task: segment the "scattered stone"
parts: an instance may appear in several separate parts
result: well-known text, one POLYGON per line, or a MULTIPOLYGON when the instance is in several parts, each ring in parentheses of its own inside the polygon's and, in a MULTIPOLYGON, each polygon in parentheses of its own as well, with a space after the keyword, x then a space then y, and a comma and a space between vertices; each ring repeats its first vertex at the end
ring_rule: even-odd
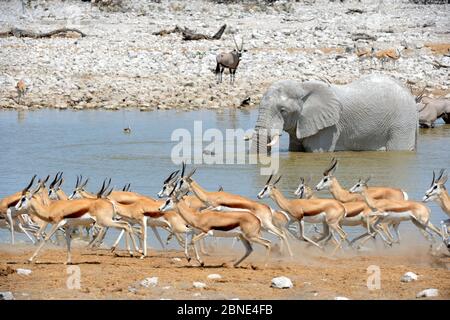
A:
POLYGON ((167 290, 171 288, 171 286, 166 286, 162 287, 163 290, 167 290))
POLYGON ((202 282, 193 282, 193 287, 198 289, 202 289, 206 288, 206 284, 202 282))
POLYGON ((140 285, 147 288, 151 287, 155 287, 158 283, 158 277, 150 277, 145 279, 140 282, 140 285))
POLYGON ((9 292, 0 292, 0 300, 13 300, 15 299, 12 293, 12 292, 7 291, 9 292))
POLYGON ((333 299, 335 300, 351 300, 349 298, 342 296, 338 296, 333 299))
POLYGON ((415 281, 419 278, 418 277, 415 273, 411 272, 406 272, 401 278, 401 282, 410 282, 415 281))
POLYGON ((440 294, 439 293, 438 289, 430 288, 431 289, 426 289, 420 292, 416 295, 416 298, 429 297, 436 297, 440 294))
POLYGON ((197 292, 198 293, 194 293, 193 296, 196 297, 200 297, 201 295, 201 293, 197 292))
POLYGON ((211 274, 207 276, 207 279, 212 280, 217 280, 222 278, 222 276, 218 274, 211 274))
POLYGON ((23 269, 19 268, 17 269, 16 270, 17 274, 22 275, 29 275, 33 272, 32 271, 28 269, 23 269))
POLYGON ((284 276, 280 276, 282 277, 277 277, 272 279, 271 283, 271 287, 281 289, 293 288, 293 284, 292 281, 288 278, 284 276))
POLYGON ((176 257, 172 259, 172 261, 176 262, 180 262, 183 261, 179 258, 176 258, 176 257))

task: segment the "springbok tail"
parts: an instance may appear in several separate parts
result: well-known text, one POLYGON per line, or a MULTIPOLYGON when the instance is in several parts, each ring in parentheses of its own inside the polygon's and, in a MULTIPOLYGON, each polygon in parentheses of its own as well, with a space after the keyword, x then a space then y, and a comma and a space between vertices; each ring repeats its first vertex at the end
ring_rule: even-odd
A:
POLYGON ((404 191, 402 190, 403 195, 404 199, 405 200, 409 200, 409 198, 408 194, 404 191))

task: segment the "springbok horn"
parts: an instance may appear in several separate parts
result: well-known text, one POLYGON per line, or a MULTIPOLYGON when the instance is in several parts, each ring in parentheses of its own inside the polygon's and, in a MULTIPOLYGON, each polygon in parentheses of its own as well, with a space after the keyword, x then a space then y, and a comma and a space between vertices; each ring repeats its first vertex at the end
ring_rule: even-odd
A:
POLYGON ((302 176, 300 179, 300 184, 304 184, 305 180, 302 176))
POLYGON ((78 188, 79 182, 79 177, 77 174, 77 179, 75 188, 78 188))
POLYGON ((28 185, 22 190, 22 193, 24 193, 29 190, 30 187, 32 186, 37 175, 35 174, 32 178, 28 185))
POLYGON ((55 184, 55 189, 59 189, 64 181, 65 180, 61 177, 62 178, 58 181, 57 186, 55 184))
POLYGON ((184 176, 185 169, 186 165, 184 161, 183 160, 182 165, 181 178, 185 177, 184 176))
POLYGON ((177 171, 172 172, 166 179, 163 183, 164 184, 168 183, 172 178, 178 174, 180 170, 175 170, 177 171))
POLYGON ((42 181, 41 182, 41 183, 44 187, 45 185, 49 179, 50 177, 50 175, 46 175, 48 176, 42 181))
POLYGON ((269 147, 274 146, 279 140, 279 138, 281 134, 277 134, 275 135, 274 135, 272 140, 266 145, 269 147))
POLYGON ((189 178, 196 172, 197 168, 195 168, 185 177, 189 178))
POLYGON ((267 186, 270 182, 273 176, 273 172, 268 179, 266 183, 267 186))
POLYGON ((365 180, 365 184, 367 184, 371 178, 371 176, 368 176, 365 180))
POLYGON ((102 185, 101 189, 98 191, 97 196, 99 198, 100 198, 105 188, 106 178, 105 178, 102 185))
POLYGON ((280 175, 277 180, 272 184, 275 185, 280 181, 280 180, 282 176, 280 175))
POLYGON ((173 188, 169 195, 168 194, 168 198, 169 196, 170 198, 176 189, 177 187, 177 183, 173 188))
POLYGON ((53 188, 57 181, 58 181, 58 177, 60 172, 57 172, 57 173, 52 181, 49 186, 49 188, 53 188))
POLYGON ((431 184, 430 185, 430 189, 432 187, 435 181, 435 172, 433 169, 433 175, 431 184))
POLYGON ((84 188, 87 184, 89 180, 89 178, 87 178, 85 182, 81 185, 81 188, 84 188))

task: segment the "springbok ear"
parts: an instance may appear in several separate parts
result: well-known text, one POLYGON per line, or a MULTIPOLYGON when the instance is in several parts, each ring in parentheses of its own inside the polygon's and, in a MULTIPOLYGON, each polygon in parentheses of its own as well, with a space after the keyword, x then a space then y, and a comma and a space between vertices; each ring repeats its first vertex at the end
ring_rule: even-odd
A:
POLYGON ((322 82, 311 82, 302 83, 298 91, 304 91, 299 98, 299 103, 303 106, 301 114, 298 119, 297 122, 296 134, 298 139, 300 139, 311 136, 323 129, 338 124, 342 110, 342 106, 338 99, 329 86, 322 82))
POLYGON ((81 188, 84 188, 87 184, 89 180, 89 178, 87 178, 85 182, 81 185, 81 188))
POLYGON ((443 185, 444 184, 447 182, 448 176, 447 171, 444 169, 442 169, 442 173, 440 179, 439 178, 439 183, 443 185))

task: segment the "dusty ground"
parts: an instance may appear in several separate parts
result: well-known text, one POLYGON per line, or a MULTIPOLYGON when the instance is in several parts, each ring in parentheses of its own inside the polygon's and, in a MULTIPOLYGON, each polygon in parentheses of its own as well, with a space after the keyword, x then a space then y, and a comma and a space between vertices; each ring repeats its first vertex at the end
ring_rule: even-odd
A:
POLYGON ((202 108, 215 109, 238 107, 243 99, 251 97, 250 107, 255 107, 270 84, 279 79, 324 80, 343 85, 369 73, 386 73, 404 83, 411 82, 416 93, 426 86, 428 95, 450 96, 450 82, 447 68, 435 68, 436 61, 446 66, 450 65, 450 4, 436 5, 420 5, 407 1, 385 1, 373 0, 334 2, 328 0, 278 1, 271 5, 255 1, 232 4, 219 4, 213 1, 146 1, 134 0, 122 1, 123 6, 107 10, 79 0, 37 0, 23 10, 20 0, 0 1, 0 32, 16 27, 42 32, 64 27, 78 28, 88 35, 84 38, 60 37, 41 39, 8 37, 0 39, 0 108, 36 109, 46 107, 62 109, 101 109, 114 110, 131 107, 147 111, 158 109, 171 109, 190 110, 202 108), (245 52, 236 75, 236 83, 230 87, 228 74, 224 76, 224 83, 217 85, 213 71, 216 65, 215 57, 219 52, 233 50, 233 34, 239 43, 243 36, 245 52), (162 29, 172 29, 176 24, 212 36, 224 22, 228 25, 221 40, 183 41, 178 33, 161 36, 151 34, 162 29), (388 63, 383 67, 379 61, 360 61, 355 54, 355 47, 374 50, 399 49, 402 56, 395 65, 388 63), (19 104, 15 84, 23 78, 29 90, 19 104), (355 40, 355 34, 363 32, 375 40, 355 40), (351 9, 360 9, 363 13, 352 13, 351 9))
POLYGON ((450 299, 450 257, 434 257, 429 255, 425 247, 403 249, 392 249, 371 253, 342 253, 334 258, 325 257, 319 253, 299 247, 295 248, 296 256, 293 260, 281 258, 274 252, 267 267, 263 268, 262 252, 258 252, 252 256, 238 268, 233 268, 230 262, 242 253, 238 247, 234 253, 221 255, 217 252, 205 258, 206 267, 197 267, 195 262, 188 263, 180 251, 159 252, 151 250, 150 257, 144 260, 128 257, 123 251, 117 257, 105 250, 90 251, 85 249, 76 249, 72 260, 81 270, 81 289, 67 290, 68 268, 62 263, 65 259, 65 251, 60 248, 45 248, 37 263, 32 265, 24 263, 33 250, 32 246, 21 245, 13 247, 3 244, 0 248, 0 291, 12 291, 16 299, 233 299, 333 299, 337 296, 342 296, 352 299, 416 299, 417 292, 429 288, 439 289, 439 299, 450 299), (381 289, 369 291, 367 287, 367 268, 372 265, 380 266, 381 275, 381 289), (287 276, 294 282, 294 289, 275 289, 270 287, 271 279, 277 276, 287 276), (399 278, 407 271, 415 272, 420 277, 416 282, 402 283, 399 278), (145 288, 138 283, 148 277, 158 277, 159 281, 157 287, 145 288), (27 276, 9 272, 18 268, 32 269, 32 274, 27 276), (196 280, 207 284, 206 289, 195 289, 192 284, 196 280), (217 273, 223 277, 219 280, 208 280, 207 275, 217 273), (180 257, 181 261, 173 260, 180 257))

